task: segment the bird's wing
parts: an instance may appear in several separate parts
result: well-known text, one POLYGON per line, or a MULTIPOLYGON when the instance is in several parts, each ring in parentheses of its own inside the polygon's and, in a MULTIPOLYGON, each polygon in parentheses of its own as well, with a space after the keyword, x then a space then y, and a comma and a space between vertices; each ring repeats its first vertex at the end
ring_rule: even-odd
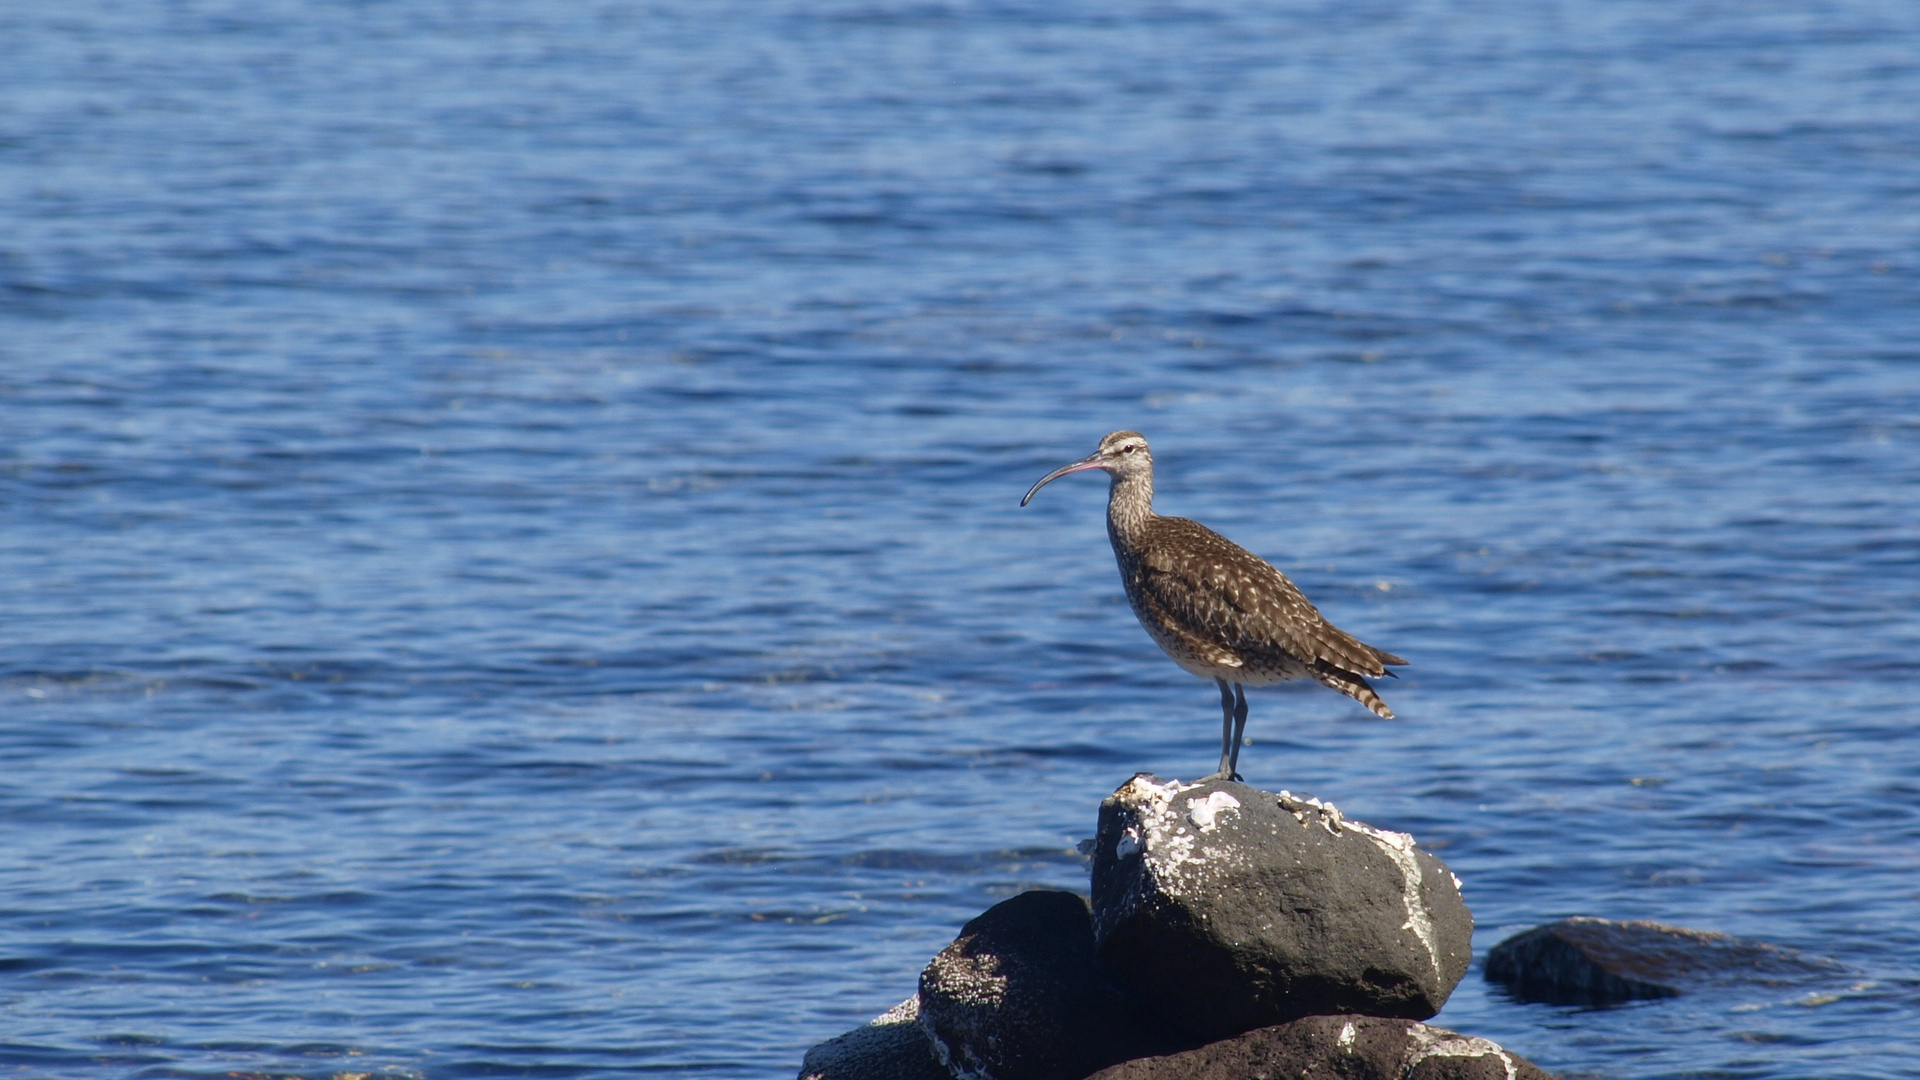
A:
POLYGON ((1160 642, 1164 650, 1178 660, 1181 652, 1210 667, 1231 669, 1243 667, 1242 658, 1189 620, 1187 605, 1182 604, 1179 588, 1150 571, 1137 577, 1138 594, 1135 600, 1142 623, 1160 642))
POLYGON ((1162 534, 1147 544, 1140 585, 1145 596, 1171 616, 1174 624, 1191 628, 1193 635, 1227 644, 1237 653, 1284 655, 1316 674, 1347 678, 1388 674, 1385 664, 1406 663, 1397 656, 1371 648, 1331 624, 1289 579, 1263 560, 1202 525, 1186 519, 1161 517, 1151 523, 1162 534))

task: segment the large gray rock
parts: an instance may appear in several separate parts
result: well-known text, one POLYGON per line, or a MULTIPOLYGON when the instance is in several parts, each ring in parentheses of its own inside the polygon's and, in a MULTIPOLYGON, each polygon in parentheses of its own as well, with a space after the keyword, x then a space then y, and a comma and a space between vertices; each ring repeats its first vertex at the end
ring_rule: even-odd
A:
POLYGON ((817 1045, 805 1054, 798 1080, 954 1080, 948 1070, 937 1061, 926 1033, 918 1026, 919 1002, 915 995, 864 1026, 817 1045))
POLYGON ((1501 984, 1518 1001, 1597 1006, 1639 999, 1667 997, 1712 985, 1743 982, 1777 985, 1845 974, 1841 965, 1759 942, 1647 921, 1616 922, 1592 917, 1576 917, 1541 926, 1506 939, 1491 950, 1484 969, 1487 980, 1501 984))
POLYGON ((1076 1080, 1115 1062, 1187 1046, 1166 1036, 1166 1030, 1103 966, 1096 955, 1087 900, 1067 892, 1031 891, 1002 902, 965 925, 959 937, 930 962, 920 978, 919 1023, 930 1037, 935 1054, 956 1076, 970 1080, 1076 1080))
POLYGON ((1217 780, 1179 786, 1140 773, 1101 804, 1092 878, 1094 927, 1101 957, 1150 1007, 1200 1043, 1311 1015, 1353 1013, 1421 1020, 1436 1014, 1469 966, 1473 920, 1447 867, 1406 836, 1347 820, 1330 805, 1217 780))
POLYGON ((1354 1015, 1314 1016, 1256 1030, 1184 1053, 1133 1060, 1096 1073, 1086 1080, 1414 1080, 1547 1080, 1549 1075, 1530 1062, 1489 1041, 1410 1021, 1354 1015))

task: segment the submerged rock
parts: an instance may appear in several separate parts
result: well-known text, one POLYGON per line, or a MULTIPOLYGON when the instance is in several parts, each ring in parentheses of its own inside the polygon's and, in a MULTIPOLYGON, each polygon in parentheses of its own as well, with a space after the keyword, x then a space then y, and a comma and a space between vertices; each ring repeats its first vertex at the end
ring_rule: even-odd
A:
POLYGON ((1190 1045, 1176 1040, 1102 964, 1096 954, 1087 900, 1067 892, 1029 891, 1002 902, 965 925, 959 937, 930 962, 920 978, 920 1026, 930 1035, 933 1052, 956 1076, 982 1080, 1076 1080, 1115 1062, 1190 1045))
POLYGON ((953 1080, 950 1072, 938 1062, 926 1033, 918 1026, 919 1001, 917 996, 908 999, 864 1026, 812 1047, 804 1057, 798 1080, 953 1080))
POLYGON ((1356 1015, 1321 1015, 1258 1029, 1187 1052, 1130 1061, 1094 1074, 1086 1080, 1314 1080, 1547 1080, 1549 1075, 1530 1062, 1489 1041, 1416 1022, 1356 1015))
POLYGON ((1760 942, 1648 921, 1617 922, 1593 917, 1573 917, 1532 929, 1504 940, 1489 952, 1485 968, 1486 979, 1501 984, 1516 1000, 1554 1004, 1600 1006, 1638 999, 1669 997, 1710 984, 1740 981, 1772 985, 1845 972, 1838 964, 1760 942))
POLYGON ((1151 1007, 1197 1041, 1212 1041, 1309 1015, 1351 1013, 1421 1020, 1436 1014, 1469 966, 1472 918, 1447 867, 1407 837, 1347 820, 1331 805, 1216 779, 1185 786, 1139 774, 1101 804, 1092 875, 1094 930, 1102 959, 1151 1007))

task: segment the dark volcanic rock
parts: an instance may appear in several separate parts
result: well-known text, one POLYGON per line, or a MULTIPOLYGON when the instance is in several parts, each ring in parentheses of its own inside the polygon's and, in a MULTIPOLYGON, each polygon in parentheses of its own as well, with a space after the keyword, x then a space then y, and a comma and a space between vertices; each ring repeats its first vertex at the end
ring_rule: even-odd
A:
POLYGON ((1199 1041, 1211 1041, 1314 1014, 1355 1013, 1420 1020, 1436 1014, 1467 969, 1473 920, 1447 867, 1407 837, 1343 819, 1333 807, 1217 779, 1183 787, 1140 774, 1103 801, 1095 844, 1092 884, 1095 931, 1102 959, 1155 1010, 1199 1041))
POLYGON ((966 924, 958 938, 930 962, 920 978, 920 1025, 930 1036, 935 1054, 956 1076, 1012 1080, 1076 1080, 1114 1062, 1192 1044, 1172 1040, 1132 994, 1104 968, 1096 955, 1087 901, 1071 893, 1033 890, 1004 901, 966 924))
POLYGON ((1637 999, 1668 997, 1708 984, 1740 981, 1774 984, 1845 972, 1839 965, 1759 942, 1647 921, 1615 922, 1593 917, 1575 917, 1538 927, 1506 939, 1489 952, 1485 969, 1487 980, 1502 984, 1517 1000, 1555 1004, 1606 1005, 1637 999))
POLYGON ((926 1033, 918 1026, 918 996, 906 1001, 862 1027, 815 1046, 805 1055, 798 1080, 954 1080, 948 1070, 938 1062, 926 1033))
POLYGON ((1314 1016, 1256 1030, 1184 1053, 1129 1061, 1095 1074, 1086 1080, 1416 1080, 1547 1080, 1549 1075, 1530 1062, 1486 1040, 1407 1020, 1354 1015, 1314 1016))

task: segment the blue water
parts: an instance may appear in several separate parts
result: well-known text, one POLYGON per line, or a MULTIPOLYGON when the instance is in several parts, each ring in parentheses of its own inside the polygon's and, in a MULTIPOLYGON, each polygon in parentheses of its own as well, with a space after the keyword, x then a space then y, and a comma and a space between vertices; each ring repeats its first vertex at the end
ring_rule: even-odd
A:
POLYGON ((0 974, 0 1070, 33 1077, 792 1075, 805 1048, 895 1004, 962 921, 1026 886, 1081 888, 1097 800, 1137 769, 1191 779, 1215 763, 1216 695, 1159 655, 1125 608, 1103 531, 1103 484, 1073 476, 1018 510, 1026 486, 1121 426, 1154 440, 1162 511, 1199 518, 1276 562, 1349 631, 1410 659, 1388 723, 1319 688, 1256 692, 1243 772, 1422 838, 1463 878, 1484 949, 1516 929, 1566 914, 1653 918, 1760 938, 1843 961, 1850 980, 1584 1011, 1510 1003, 1471 974, 1439 1019, 1574 1076, 1764 1078, 1920 1076, 1920 343, 1920 10, 1904 0, 1333 3, 821 0, 811 3, 72 0, 0 7, 0 974))

